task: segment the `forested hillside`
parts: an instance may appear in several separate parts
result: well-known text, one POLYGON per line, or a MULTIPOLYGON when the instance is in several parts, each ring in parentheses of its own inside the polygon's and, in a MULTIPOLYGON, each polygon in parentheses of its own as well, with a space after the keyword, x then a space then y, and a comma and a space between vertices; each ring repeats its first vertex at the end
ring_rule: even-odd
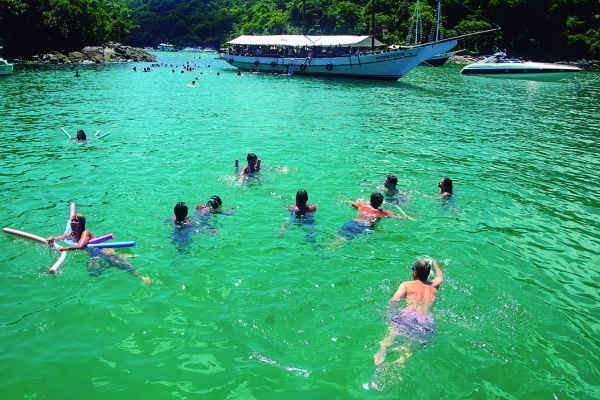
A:
MULTIPOLYGON (((23 52, 51 49, 70 51, 109 40, 121 40, 137 47, 152 46, 165 42, 181 46, 209 45, 216 47, 241 34, 302 34, 302 0, 119 0, 45 0, 0 0, 0 44, 14 53, 16 48, 23 52)), ((489 53, 495 48, 537 60, 567 60, 600 58, 600 0, 445 0, 442 4, 443 26, 447 37, 488 29, 498 25, 503 29, 499 32, 478 37, 461 44, 474 53, 480 52, 489 53)), ((371 34, 371 0, 306 0, 308 34, 371 34)), ((405 44, 414 16, 415 0, 375 0, 375 30, 377 38, 389 44, 405 44)), ((428 36, 434 17, 436 0, 421 0, 421 17, 424 27, 423 33, 428 36)))

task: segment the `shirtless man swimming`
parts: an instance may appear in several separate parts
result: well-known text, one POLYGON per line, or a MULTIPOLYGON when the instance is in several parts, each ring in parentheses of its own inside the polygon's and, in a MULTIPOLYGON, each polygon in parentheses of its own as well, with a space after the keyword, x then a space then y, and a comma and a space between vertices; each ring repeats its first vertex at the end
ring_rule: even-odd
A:
POLYGON ((388 348, 395 344, 397 336, 405 339, 396 349, 401 354, 395 363, 402 364, 411 356, 415 349, 415 345, 426 345, 428 338, 435 334, 435 326, 430 313, 430 307, 436 297, 439 286, 444 278, 438 263, 434 261, 430 262, 420 258, 412 268, 413 281, 402 282, 390 301, 387 308, 392 308, 401 300, 406 297, 406 307, 398 313, 394 309, 393 316, 386 338, 380 343, 381 347, 374 357, 374 365, 381 365, 385 360, 388 348), (427 281, 431 268, 432 263, 435 269, 435 280, 427 281))
POLYGON ((382 194, 378 192, 372 192, 369 205, 363 202, 352 202, 351 205, 357 209, 357 214, 354 220, 350 221, 343 225, 342 230, 337 234, 343 238, 351 239, 365 232, 373 230, 375 224, 380 218, 387 217, 401 219, 409 218, 406 216, 399 216, 395 215, 389 211, 381 208, 384 198, 382 194))

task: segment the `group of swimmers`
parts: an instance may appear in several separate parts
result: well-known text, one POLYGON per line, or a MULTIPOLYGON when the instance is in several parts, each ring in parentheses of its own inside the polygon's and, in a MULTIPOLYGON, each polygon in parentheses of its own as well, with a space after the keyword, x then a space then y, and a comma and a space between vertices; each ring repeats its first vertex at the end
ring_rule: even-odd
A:
MULTIPOLYGON (((402 282, 388 303, 389 315, 388 331, 374 357, 374 364, 378 366, 384 363, 391 347, 398 354, 394 364, 401 365, 408 359, 419 346, 424 346, 436 331, 430 308, 436 297, 438 289, 443 279, 443 274, 437 262, 430 260, 420 259, 412 266, 412 280, 402 282), (406 306, 400 310, 395 307, 398 302, 406 298, 406 306), (431 281, 427 281, 432 268, 435 269, 435 278, 431 281)), ((386 199, 382 193, 376 191, 371 194, 369 204, 357 201, 350 204, 358 210, 355 219, 345 224, 339 234, 341 237, 352 238, 364 232, 372 230, 376 221, 384 217, 404 219, 409 216, 398 216, 381 207, 385 199, 393 203, 402 193, 396 188, 398 180, 395 175, 388 175, 383 186, 386 199)), ((302 189, 296 193, 296 204, 287 208, 297 219, 302 220, 317 210, 317 205, 308 205, 308 193, 302 189)), ((221 213, 222 201, 218 196, 213 196, 206 205, 196 205, 196 212, 203 215, 221 213)), ((188 218, 188 209, 186 203, 178 202, 174 209, 174 225, 179 226, 191 224, 188 218)), ((260 160, 253 152, 247 155, 247 165, 240 171, 240 177, 260 172, 260 160)), ((453 194, 452 179, 445 177, 438 182, 440 198, 450 198, 453 194)), ((376 378, 372 383, 373 389, 380 389, 376 378)))
MULTIPOLYGON (((415 349, 428 343, 428 339, 435 333, 435 326, 429 310, 436 297, 438 288, 443 280, 443 274, 437 262, 430 260, 420 259, 412 266, 412 280, 402 282, 388 303, 388 309, 390 310, 388 332, 384 339, 380 342, 380 347, 374 356, 374 365, 380 365, 385 361, 391 347, 399 354, 394 364, 403 364, 413 353, 415 349), (395 306, 401 299, 406 299, 406 307, 398 311, 395 306), (432 268, 435 268, 435 278, 429 282, 428 278, 432 268), (397 342, 397 338, 402 338, 401 343, 397 342)), ((345 224, 342 230, 353 235, 372 229, 376 221, 383 217, 403 219, 409 216, 398 216, 382 208, 384 197, 382 193, 375 191, 371 195, 369 204, 357 201, 350 204, 357 209, 357 217, 352 221, 345 224)), ((115 253, 113 249, 91 249, 91 259, 86 266, 89 272, 96 275, 113 266, 126 270, 147 284, 152 282, 148 277, 139 275, 133 266, 121 255, 115 253)), ((47 242, 51 244, 60 239, 69 239, 77 244, 66 247, 55 245, 58 251, 67 251, 85 249, 93 236, 91 232, 85 228, 86 220, 82 214, 74 214, 70 220, 71 232, 64 235, 47 237, 47 242)), ((318 206, 308 204, 308 193, 302 189, 296 193, 296 204, 287 208, 297 218, 302 219, 315 212, 318 206)), ((223 203, 220 197, 215 195, 205 204, 200 204, 195 207, 195 214, 209 217, 214 214, 231 214, 231 208, 228 213, 223 213, 222 208, 223 203)), ((178 202, 173 209, 175 215, 172 219, 175 226, 182 227, 193 225, 188 216, 188 206, 183 202, 178 202)), ((260 160, 254 152, 247 155, 247 164, 240 172, 240 178, 260 172, 260 160)), ((393 175, 388 175, 383 185, 386 196, 392 199, 402 193, 396 188, 397 178, 393 175)), ((453 196, 452 181, 448 178, 443 178, 438 184, 441 199, 453 196)), ((78 140, 81 134, 86 135, 82 130, 78 130, 78 140)), ((377 382, 373 381, 373 388, 377 388, 377 382)))

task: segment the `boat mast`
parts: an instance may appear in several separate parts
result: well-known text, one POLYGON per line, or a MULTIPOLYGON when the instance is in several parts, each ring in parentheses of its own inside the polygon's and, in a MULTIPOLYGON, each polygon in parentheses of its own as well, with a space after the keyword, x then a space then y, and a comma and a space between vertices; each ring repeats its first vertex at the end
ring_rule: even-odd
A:
POLYGON ((302 32, 305 37, 307 33, 306 30, 306 0, 303 0, 303 19, 302 32))
POLYGON ((375 0, 372 0, 372 19, 371 23, 372 27, 372 45, 371 50, 374 51, 375 47, 375 0))
POLYGON ((418 44, 419 42, 419 34, 420 14, 420 2, 421 1, 417 0, 415 12, 415 40, 414 44, 418 44))
POLYGON ((438 0, 436 16, 437 16, 436 26, 435 41, 438 41, 439 39, 440 28, 441 20, 441 0, 438 0))

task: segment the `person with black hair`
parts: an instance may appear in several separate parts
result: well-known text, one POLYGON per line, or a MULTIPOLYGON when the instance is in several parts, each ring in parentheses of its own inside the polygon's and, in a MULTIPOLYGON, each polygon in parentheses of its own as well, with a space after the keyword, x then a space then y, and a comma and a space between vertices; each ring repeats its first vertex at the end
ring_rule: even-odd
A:
POLYGON ((438 182, 438 186, 440 189, 440 197, 444 198, 445 197, 449 197, 453 195, 453 186, 452 181, 449 177, 445 177, 438 182))
POLYGON ((288 210, 292 212, 299 218, 305 217, 307 213, 311 212, 315 212, 317 208, 316 205, 307 205, 308 199, 308 195, 306 191, 301 189, 296 192, 296 205, 292 205, 288 207, 288 210))
POLYGON ((398 216, 387 210, 381 208, 384 198, 380 192, 372 192, 369 205, 363 202, 353 202, 350 204, 358 210, 355 219, 345 224, 344 225, 339 233, 342 237, 351 238, 363 233, 373 230, 375 224, 381 217, 387 217, 401 219, 409 218, 406 216, 398 216))
POLYGON ((185 202, 179 202, 175 205, 174 209, 174 213, 175 215, 174 220, 174 224, 177 225, 189 225, 190 221, 188 219, 188 207, 185 202))

